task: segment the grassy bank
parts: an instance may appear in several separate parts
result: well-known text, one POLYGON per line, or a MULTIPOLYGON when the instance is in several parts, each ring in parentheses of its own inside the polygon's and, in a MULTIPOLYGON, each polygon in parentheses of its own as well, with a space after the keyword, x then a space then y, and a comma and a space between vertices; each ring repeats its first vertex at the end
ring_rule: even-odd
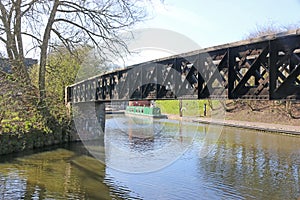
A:
MULTIPOLYGON (((209 116, 211 112, 211 106, 214 106, 218 103, 214 101, 204 100, 182 100, 182 108, 183 116, 204 116, 204 108, 206 104, 206 111, 207 116, 209 116)), ((160 100, 156 101, 156 106, 160 108, 162 113, 166 114, 179 115, 179 111, 180 101, 178 100, 160 100)))
MULTIPOLYGON (((253 122, 260 122, 274 124, 279 124, 288 125, 299 126, 300 122, 300 101, 290 101, 291 104, 287 104, 289 101, 279 101, 247 100, 224 100, 221 105, 220 101, 216 100, 208 101, 210 100, 182 100, 183 116, 204 116, 204 104, 206 104, 207 112, 207 117, 211 117, 212 109, 216 113, 221 112, 225 112, 224 118, 228 120, 244 121, 253 122)), ((156 101, 156 105, 161 108, 162 113, 166 114, 175 115, 179 116, 179 108, 180 100, 162 100, 160 101, 156 101)))

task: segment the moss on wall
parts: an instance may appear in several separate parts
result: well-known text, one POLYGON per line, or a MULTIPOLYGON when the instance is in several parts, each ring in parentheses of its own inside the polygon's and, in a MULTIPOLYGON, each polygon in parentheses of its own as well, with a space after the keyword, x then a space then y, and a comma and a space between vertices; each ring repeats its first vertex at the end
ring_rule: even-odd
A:
POLYGON ((66 133, 61 130, 57 130, 56 132, 48 133, 43 132, 39 130, 31 130, 30 132, 26 133, 1 133, 0 136, 0 155, 2 155, 16 152, 20 152, 26 150, 45 147, 45 146, 49 146, 53 145, 60 144, 72 141, 74 137, 73 137, 71 133, 66 133))

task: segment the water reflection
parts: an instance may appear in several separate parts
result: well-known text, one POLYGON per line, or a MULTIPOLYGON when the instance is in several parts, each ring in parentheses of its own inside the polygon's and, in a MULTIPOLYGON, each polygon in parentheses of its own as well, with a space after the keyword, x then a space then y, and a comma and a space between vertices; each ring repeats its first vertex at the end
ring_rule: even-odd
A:
POLYGON ((149 119, 130 117, 126 117, 120 116, 109 119, 106 128, 105 149, 106 165, 110 167, 124 172, 137 173, 152 172, 158 170, 167 166, 178 159, 191 145, 197 130, 197 124, 179 124, 183 122, 164 120, 159 120, 149 121, 149 119))
MULTIPOLYGON (((300 156, 299 137, 288 136, 233 128, 224 128, 222 134, 218 135, 219 127, 197 126, 197 135, 188 134, 184 136, 186 141, 192 141, 188 149, 182 156, 177 157, 175 162, 151 173, 133 174, 124 173, 109 167, 105 169, 108 177, 114 177, 112 185, 117 185, 120 183, 127 186, 130 190, 136 192, 131 194, 133 197, 145 199, 279 199, 297 199, 300 195, 299 172, 300 156)), ((175 138, 177 144, 183 143, 182 135, 189 131, 183 126, 178 126, 177 131, 181 137, 171 137, 171 142, 175 138)), ((166 135, 152 139, 150 143, 159 142, 165 142, 163 138, 168 136, 168 129, 171 124, 166 123, 164 126, 166 135)), ((149 151, 144 149, 138 145, 134 147, 142 151, 149 151)), ((127 157, 131 161, 135 159, 142 160, 141 158, 133 158, 127 157)), ((126 165, 134 168, 131 163, 127 162, 126 165)), ((152 159, 154 158, 147 155, 144 158, 152 159)), ((165 159, 161 155, 160 159, 165 159)), ((167 145, 169 141, 164 144, 167 145)))
POLYGON ((207 158, 199 160, 199 174, 204 174, 206 179, 211 180, 221 188, 225 185, 232 185, 237 190, 248 198, 267 199, 296 199, 299 195, 300 190, 299 177, 300 154, 299 143, 299 137, 294 137, 270 134, 266 133, 241 130, 237 129, 233 132, 232 129, 225 129, 219 141, 218 147, 207 158))
MULTIPOLYGON (((0 199, 155 199, 281 199, 297 199, 300 195, 300 149, 299 145, 300 137, 295 137, 231 128, 224 128, 222 133, 216 141, 218 127, 208 127, 203 125, 181 124, 177 121, 161 120, 150 123, 146 121, 135 121, 118 115, 115 119, 107 120, 106 145, 96 149, 94 153, 115 165, 117 167, 106 166, 91 156, 81 144, 75 144, 17 157, 6 156, 0 160, 0 199), (156 166, 157 170, 145 173, 127 173, 145 169, 145 165, 152 169, 156 166), (208 153, 206 156, 202 156, 201 151, 208 153), (154 164, 158 162, 160 166, 154 164), (119 170, 124 169, 129 171, 119 170)), ((85 143, 91 147, 97 146, 98 142, 85 143)))
POLYGON ((102 183, 104 179, 104 166, 96 160, 88 156, 75 154, 75 152, 64 149, 58 149, 46 152, 39 153, 32 155, 14 159, 9 163, 0 163, 0 199, 111 199, 108 186, 106 184, 102 183))

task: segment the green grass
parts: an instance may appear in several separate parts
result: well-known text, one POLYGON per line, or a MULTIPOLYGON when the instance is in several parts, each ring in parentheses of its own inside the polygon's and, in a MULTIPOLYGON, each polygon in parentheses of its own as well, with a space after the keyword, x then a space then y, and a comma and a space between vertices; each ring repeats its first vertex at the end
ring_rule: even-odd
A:
POLYGON ((156 102, 156 106, 160 108, 162 113, 169 114, 179 114, 179 101, 175 100, 159 100, 157 101, 156 102))
MULTIPOLYGON (((183 116, 203 116, 204 112, 204 104, 206 104, 207 114, 209 114, 209 109, 210 111, 208 100, 182 100, 183 114, 183 116)), ((159 100, 157 101, 156 102, 156 106, 160 108, 162 113, 166 114, 170 114, 179 115, 179 100, 159 100)))

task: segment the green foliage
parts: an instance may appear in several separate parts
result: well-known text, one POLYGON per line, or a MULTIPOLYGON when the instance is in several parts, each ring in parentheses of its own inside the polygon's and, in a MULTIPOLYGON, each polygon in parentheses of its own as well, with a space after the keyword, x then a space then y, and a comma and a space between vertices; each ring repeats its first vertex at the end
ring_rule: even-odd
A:
MULTIPOLYGON (((46 70, 46 90, 47 90, 45 102, 48 110, 50 111, 50 113, 57 121, 62 123, 65 118, 67 112, 66 107, 64 103, 64 90, 67 85, 74 83, 76 75, 80 67, 80 61, 74 58, 70 53, 63 49, 59 49, 59 50, 50 54, 48 64, 46 70)), ((39 66, 33 66, 30 72, 30 76, 33 84, 38 88, 38 80, 39 66)), ((31 120, 36 120, 35 118, 31 120)))
POLYGON ((100 54, 94 51, 96 50, 86 47, 84 51, 84 56, 81 56, 80 61, 81 59, 81 64, 76 77, 76 82, 89 78, 94 76, 111 70, 111 65, 107 62, 104 61, 101 55, 98 55, 100 54))
MULTIPOLYGON (((80 47, 71 53, 67 49, 63 48, 59 48, 52 52, 48 56, 48 61, 46 69, 46 97, 45 102, 50 114, 54 117, 55 121, 62 125, 67 125, 70 121, 68 114, 67 116, 68 111, 65 102, 64 95, 66 86, 73 84, 82 78, 93 76, 102 72, 103 68, 99 67, 101 61, 90 55, 92 51, 90 47, 80 47)), ((38 84, 38 66, 34 66, 30 72, 30 76, 33 83, 37 88, 38 84)))
POLYGON ((24 85, 18 76, 11 74, 0 73, 0 132, 14 133, 29 132, 33 129, 38 130, 45 133, 49 133, 54 127, 67 127, 70 122, 67 109, 65 105, 64 98, 65 87, 74 83, 78 75, 79 71, 88 71, 83 75, 88 76, 94 75, 101 72, 102 68, 99 68, 100 61, 95 58, 91 59, 89 54, 91 49, 88 47, 82 47, 71 53, 64 48, 59 48, 49 54, 46 72, 46 94, 45 105, 47 109, 45 113, 43 113, 43 107, 39 107, 38 100, 38 80, 39 66, 33 66, 30 70, 30 75, 32 86, 24 85), (86 67, 81 67, 86 64, 86 67))
POLYGON ((37 130, 47 130, 46 120, 43 119, 38 110, 36 102, 36 89, 25 83, 19 77, 14 74, 7 74, 4 72, 0 72, 0 133, 16 133, 29 132, 31 127, 36 127, 37 130), (32 119, 37 119, 33 121, 32 119))

